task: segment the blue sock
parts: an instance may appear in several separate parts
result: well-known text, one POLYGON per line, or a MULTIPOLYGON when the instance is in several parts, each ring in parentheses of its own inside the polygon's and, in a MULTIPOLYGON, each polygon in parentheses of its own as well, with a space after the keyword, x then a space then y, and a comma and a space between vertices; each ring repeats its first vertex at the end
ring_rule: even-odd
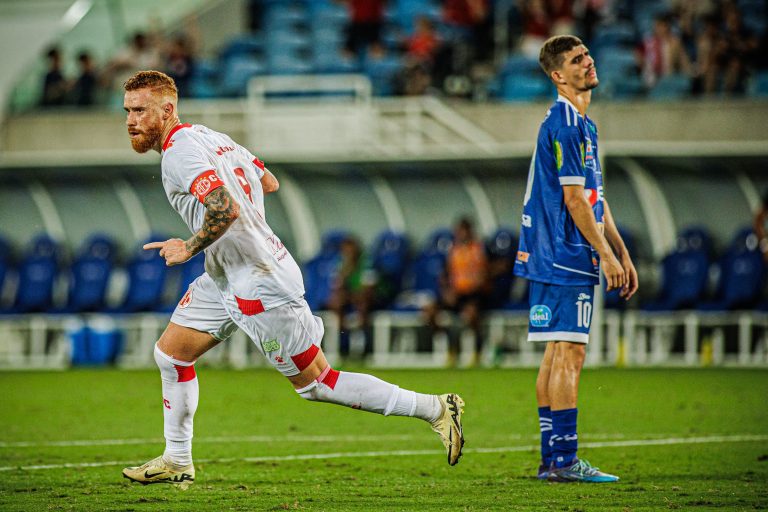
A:
POLYGON ((542 464, 547 467, 550 466, 552 458, 551 459, 552 450, 549 444, 552 428, 552 417, 549 405, 544 407, 539 407, 538 410, 541 438, 541 454, 542 464))
POLYGON ((563 410, 551 411, 552 419, 552 435, 549 443, 552 449, 552 459, 556 467, 560 468, 570 466, 576 457, 578 443, 577 439, 577 408, 563 410))

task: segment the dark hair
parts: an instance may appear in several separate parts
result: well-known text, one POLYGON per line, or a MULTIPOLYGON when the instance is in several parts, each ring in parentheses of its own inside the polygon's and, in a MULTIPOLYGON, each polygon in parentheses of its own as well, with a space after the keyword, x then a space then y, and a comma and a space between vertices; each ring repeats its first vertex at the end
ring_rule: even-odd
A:
POLYGON ((561 67, 563 63, 564 58, 563 54, 571 50, 575 47, 582 45, 583 43, 578 37, 570 35, 562 35, 549 38, 544 44, 541 49, 539 57, 539 63, 544 72, 549 76, 551 72, 561 67))
POLYGON ((124 84, 124 91, 132 91, 147 88, 155 89, 165 94, 171 94, 174 98, 178 96, 177 88, 173 79, 169 76, 159 71, 151 70, 147 71, 139 71, 129 78, 124 84))
POLYGON ((58 48, 59 47, 54 46, 49 48, 46 54, 48 59, 59 58, 60 56, 60 52, 58 48))

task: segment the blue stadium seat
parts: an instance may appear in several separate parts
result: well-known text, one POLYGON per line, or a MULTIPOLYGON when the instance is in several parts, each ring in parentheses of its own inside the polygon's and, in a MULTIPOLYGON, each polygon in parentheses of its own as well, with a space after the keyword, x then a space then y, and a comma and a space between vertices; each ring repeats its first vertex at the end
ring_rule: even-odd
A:
POLYGON ((631 23, 623 22, 615 23, 597 26, 591 44, 593 48, 609 46, 629 46, 634 44, 637 36, 635 28, 631 23))
POLYGON ((720 272, 715 300, 703 305, 700 309, 707 310, 726 310, 749 309, 754 308, 760 300, 765 283, 766 275, 766 268, 763 256, 760 250, 758 240, 751 227, 740 230, 736 235, 728 249, 719 262, 720 272))
POLYGON ((394 309, 404 311, 418 310, 426 300, 437 300, 440 295, 440 277, 444 272, 448 254, 453 244, 453 232, 449 229, 440 228, 430 234, 423 248, 408 265, 404 273, 404 291, 395 299, 394 309))
MULTIPOLYGON (((7 277, 12 270, 13 260, 12 249, 10 244, 6 238, 0 235, 0 298, 2 298, 2 293, 4 289, 7 277)), ((5 309, 6 304, 0 303, 0 311, 5 309)))
POLYGON ((513 274, 517 248, 517 240, 513 231, 508 228, 499 228, 486 242, 486 246, 492 279, 492 288, 489 300, 491 308, 503 308, 508 306, 511 300, 511 294, 514 278, 513 274))
POLYGON ((381 302, 380 306, 387 306, 402 289, 403 277, 410 258, 410 246, 409 241, 405 234, 388 231, 384 231, 378 235, 371 248, 370 265, 377 274, 380 284, 384 281, 385 285, 379 286, 381 294, 386 296, 376 298, 381 302))
POLYGON ((499 71, 503 76, 512 75, 528 74, 533 75, 544 74, 539 64, 538 59, 528 57, 521 55, 510 55, 501 67, 499 71))
POLYGON ((678 238, 677 248, 665 257, 662 261, 662 274, 661 289, 657 298, 653 301, 644 305, 643 309, 651 311, 667 311, 699 307, 703 302, 705 297, 711 259, 711 238, 707 232, 701 228, 687 228, 678 238))
POLYGON ((116 252, 116 245, 113 239, 107 235, 101 234, 94 234, 86 240, 72 263, 70 270, 69 296, 66 308, 67 312, 92 312, 104 309, 108 283, 113 269, 116 252))
POLYGON ((241 58, 254 58, 260 55, 264 48, 264 40, 261 36, 250 34, 245 34, 232 39, 227 43, 219 54, 219 60, 225 64, 229 59, 238 57, 241 58))
POLYGON ((220 92, 226 96, 244 96, 247 91, 247 86, 250 79, 257 76, 266 74, 266 67, 262 61, 254 57, 249 57, 239 56, 228 59, 223 65, 220 87, 220 92))
POLYGON ((271 54, 268 61, 269 71, 270 75, 287 75, 306 74, 313 71, 313 65, 311 61, 293 53, 271 54))
POLYGON ((119 311, 127 312, 151 311, 160 307, 165 287, 168 267, 166 266, 164 258, 160 257, 158 250, 143 250, 142 246, 150 241, 167 240, 164 235, 153 235, 147 240, 139 244, 133 256, 127 265, 128 279, 128 290, 119 311))
MULTIPOLYGON (((606 308, 615 309, 625 309, 627 302, 625 299, 620 296, 620 289, 615 289, 610 291, 605 291, 604 300, 604 304, 606 308)), ((631 233, 621 226, 617 226, 620 234, 629 253, 636 265, 637 263, 635 238, 631 233)), ((604 291, 608 283, 601 274, 601 280, 604 291)))
POLYGON ((32 239, 26 252, 18 266, 19 282, 15 299, 13 310, 20 313, 37 312, 49 311, 53 305, 53 287, 59 272, 59 266, 60 246, 53 238, 46 234, 39 234, 32 239))
POLYGON ((397 75, 404 67, 404 63, 402 59, 393 55, 387 55, 381 58, 367 58, 364 64, 363 69, 370 79, 372 84, 373 94, 377 96, 388 96, 395 93, 395 79, 397 75))
POLYGON ((305 263, 303 271, 305 290, 305 299, 312 310, 326 309, 334 286, 340 263, 340 246, 343 240, 349 236, 345 231, 335 230, 325 233, 321 241, 320 253, 305 263))
POLYGON ((511 102, 525 102, 542 99, 553 93, 549 82, 543 74, 540 76, 530 76, 509 74, 502 79, 501 92, 501 99, 511 102))
POLYGON ((758 73, 752 78, 749 89, 750 94, 754 96, 761 97, 768 97, 768 71, 764 71, 758 73))
POLYGON ((691 82, 689 77, 684 75, 670 75, 661 78, 650 91, 649 98, 656 100, 669 101, 684 99, 691 93, 691 82))

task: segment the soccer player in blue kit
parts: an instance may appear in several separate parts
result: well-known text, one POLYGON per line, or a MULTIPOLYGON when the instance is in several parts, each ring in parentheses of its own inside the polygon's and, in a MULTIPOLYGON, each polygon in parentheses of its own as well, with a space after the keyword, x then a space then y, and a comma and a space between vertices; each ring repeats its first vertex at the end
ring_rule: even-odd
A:
POLYGON ((524 201, 519 248, 515 264, 515 274, 530 281, 529 342, 547 342, 536 383, 536 392, 539 409, 542 460, 538 472, 538 478, 558 482, 616 482, 619 477, 602 472, 577 456, 577 401, 579 377, 583 365, 591 320, 594 286, 599 284, 600 261, 608 290, 620 288, 622 297, 629 299, 638 289, 637 272, 617 229, 603 191, 602 171, 597 156, 597 127, 586 114, 593 90, 599 83, 593 59, 579 38, 565 35, 552 37, 543 44, 539 59, 540 65, 557 89, 558 97, 543 121, 530 167, 524 201))

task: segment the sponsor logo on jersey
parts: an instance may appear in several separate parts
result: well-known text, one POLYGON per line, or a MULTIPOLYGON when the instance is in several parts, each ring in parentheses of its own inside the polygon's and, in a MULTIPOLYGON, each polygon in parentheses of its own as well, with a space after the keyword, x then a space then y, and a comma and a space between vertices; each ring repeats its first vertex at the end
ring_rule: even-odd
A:
POLYGON ((281 345, 275 338, 270 340, 263 340, 261 343, 263 348, 265 352, 274 352, 280 350, 281 345))
POLYGON ((219 146, 216 151, 215 151, 218 156, 221 156, 226 152, 234 151, 235 149, 234 147, 226 146, 219 146))
POLYGON ((555 159, 558 172, 560 171, 563 165, 563 152, 561 143, 555 139, 553 144, 554 152, 555 159))
POLYGON ((178 308, 180 309, 184 309, 190 305, 192 298, 192 289, 188 289, 181 299, 178 304, 178 308))
POLYGON ((164 407, 170 410, 171 408, 171 406, 169 400, 165 398, 163 398, 163 403, 164 407))
POLYGON ((523 214, 522 217, 522 226, 524 227, 531 228, 532 226, 532 217, 529 215, 523 214))
POLYGON ((548 327, 552 319, 552 314, 551 310, 548 306, 544 305, 534 305, 530 310, 529 318, 530 324, 534 327, 548 327))
POLYGON ((528 262, 530 254, 527 252, 522 251, 518 251, 517 254, 517 260, 526 263, 528 262))
POLYGON ((579 301, 587 300, 591 299, 591 296, 588 294, 584 293, 580 293, 577 299, 579 301))

